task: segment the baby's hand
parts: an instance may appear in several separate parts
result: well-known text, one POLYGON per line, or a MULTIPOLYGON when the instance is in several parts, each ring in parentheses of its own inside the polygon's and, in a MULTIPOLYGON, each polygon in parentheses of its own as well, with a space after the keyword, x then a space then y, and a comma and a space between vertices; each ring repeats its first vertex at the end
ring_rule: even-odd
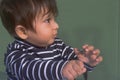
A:
POLYGON ((87 44, 83 46, 82 45, 83 50, 84 50, 82 55, 81 52, 76 49, 74 50, 76 55, 78 56, 79 60, 81 60, 81 61, 86 63, 90 65, 91 66, 95 66, 100 63, 103 59, 101 55, 100 57, 100 50, 98 49, 94 49, 94 46, 88 45, 87 44))
POLYGON ((62 73, 64 77, 68 80, 73 80, 80 75, 82 75, 85 71, 86 73, 86 68, 85 68, 83 63, 79 60, 72 60, 68 62, 63 68, 63 69, 62 73))

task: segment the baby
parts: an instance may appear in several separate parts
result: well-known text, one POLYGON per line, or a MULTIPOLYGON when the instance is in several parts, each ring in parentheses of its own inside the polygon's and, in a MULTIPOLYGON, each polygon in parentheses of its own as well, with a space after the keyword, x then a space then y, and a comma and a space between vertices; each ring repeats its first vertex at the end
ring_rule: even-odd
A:
POLYGON ((58 11, 57 12, 56 0, 2 0, 0 4, 0 14, 3 25, 7 30, 15 39, 12 43, 8 45, 7 51, 5 55, 5 61, 6 71, 8 76, 8 80, 67 80, 73 80, 80 75, 81 75, 87 71, 91 71, 94 67, 102 61, 102 57, 98 55, 100 53, 99 49, 96 49, 92 46, 87 44, 82 46, 84 51, 84 54, 83 54, 77 50, 77 49, 67 45, 59 38, 57 38, 57 35, 59 27, 55 20, 55 19, 57 15, 58 11))

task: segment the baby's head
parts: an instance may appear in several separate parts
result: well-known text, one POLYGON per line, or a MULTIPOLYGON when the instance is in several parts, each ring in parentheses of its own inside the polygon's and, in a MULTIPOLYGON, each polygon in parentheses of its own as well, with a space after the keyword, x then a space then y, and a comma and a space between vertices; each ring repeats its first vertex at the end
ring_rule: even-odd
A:
POLYGON ((2 0, 0 10, 1 8, 1 19, 4 26, 8 31, 11 35, 16 36, 15 28, 17 25, 21 25, 25 27, 27 29, 33 30, 34 32, 33 23, 33 22, 38 15, 38 14, 42 14, 40 15, 43 16, 47 14, 50 15, 56 16, 57 14, 57 8, 55 0, 2 0))
MULTIPOLYGON (((38 27, 36 26, 41 26, 40 30, 41 29, 45 29, 46 28, 42 28, 42 26, 54 26, 52 27, 57 29, 56 30, 55 32, 54 30, 52 34, 57 34, 58 25, 57 24, 54 20, 54 19, 57 15, 57 10, 56 1, 54 0, 2 0, 0 6, 0 10, 1 8, 0 12, 1 20, 3 24, 3 25, 7 30, 13 37, 17 37, 28 40, 30 42, 34 44, 33 41, 29 40, 32 39, 27 35, 27 36, 26 38, 26 34, 34 34, 37 36, 36 34, 39 34, 37 33, 38 27)), ((38 33, 41 34, 40 36, 44 35, 46 33, 38 33)), ((46 30, 48 29, 45 30, 48 31, 48 34, 50 30, 46 30)), ((42 31, 46 32, 44 30, 42 31)))

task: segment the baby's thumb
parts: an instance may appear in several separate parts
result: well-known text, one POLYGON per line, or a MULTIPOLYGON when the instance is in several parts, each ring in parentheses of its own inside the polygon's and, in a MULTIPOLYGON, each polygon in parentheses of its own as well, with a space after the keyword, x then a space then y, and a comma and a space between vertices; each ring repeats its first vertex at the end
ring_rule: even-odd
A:
POLYGON ((77 56, 80 54, 79 50, 77 49, 79 48, 74 48, 74 51, 77 56))

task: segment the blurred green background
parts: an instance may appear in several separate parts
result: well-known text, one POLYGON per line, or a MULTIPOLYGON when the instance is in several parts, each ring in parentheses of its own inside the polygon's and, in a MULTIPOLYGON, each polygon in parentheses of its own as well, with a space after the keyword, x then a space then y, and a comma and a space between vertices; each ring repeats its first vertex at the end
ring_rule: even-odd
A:
MULTIPOLYGON (((104 59, 102 63, 97 66, 93 72, 89 72, 88 80, 120 80, 120 60, 119 62, 120 53, 119 55, 120 49, 119 50, 120 42, 120 18, 120 1, 118 0, 57 0, 58 4, 59 14, 57 20, 59 24, 59 34, 58 36, 64 40, 62 41, 64 41, 71 46, 79 48, 81 48, 82 45, 87 43, 93 45, 101 50, 101 55, 102 55, 104 59)), ((5 53, 7 44, 11 42, 13 40, 7 32, 3 27, 0 21, 0 80, 6 80, 6 76, 4 64, 3 62, 4 54, 5 53)), ((83 80, 83 78, 82 77, 78 77, 78 80, 83 80)))

